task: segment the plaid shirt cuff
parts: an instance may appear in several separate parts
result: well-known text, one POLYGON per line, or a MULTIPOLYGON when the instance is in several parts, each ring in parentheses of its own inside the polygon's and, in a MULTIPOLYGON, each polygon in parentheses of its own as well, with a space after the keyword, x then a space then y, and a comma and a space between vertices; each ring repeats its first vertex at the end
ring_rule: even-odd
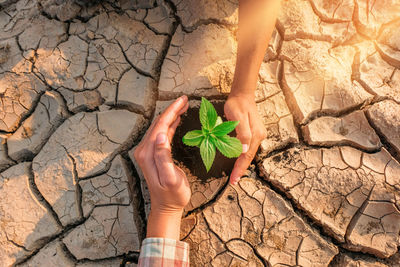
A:
POLYGON ((173 239, 161 238, 147 238, 143 241, 140 253, 138 265, 140 267, 166 266, 177 267, 189 267, 189 247, 188 243, 182 241, 178 241, 173 239))

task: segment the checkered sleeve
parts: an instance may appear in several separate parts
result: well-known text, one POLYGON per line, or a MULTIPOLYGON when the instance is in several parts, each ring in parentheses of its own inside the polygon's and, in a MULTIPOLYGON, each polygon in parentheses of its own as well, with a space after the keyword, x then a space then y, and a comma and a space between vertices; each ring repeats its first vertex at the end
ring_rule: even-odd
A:
POLYGON ((169 267, 189 267, 189 244, 185 242, 172 239, 162 238, 147 238, 143 241, 139 257, 138 267, 156 267, 160 266, 169 267))

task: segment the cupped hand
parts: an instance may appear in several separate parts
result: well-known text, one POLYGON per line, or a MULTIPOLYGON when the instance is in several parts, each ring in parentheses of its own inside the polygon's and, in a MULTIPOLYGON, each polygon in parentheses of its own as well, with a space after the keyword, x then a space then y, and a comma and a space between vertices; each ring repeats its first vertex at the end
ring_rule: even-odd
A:
POLYGON ((179 229, 175 229, 179 223, 184 208, 190 200, 191 192, 188 181, 184 172, 173 163, 171 152, 171 140, 180 121, 180 117, 188 108, 188 100, 186 96, 182 96, 169 106, 162 114, 157 117, 149 128, 146 134, 134 151, 134 157, 142 171, 149 189, 151 202, 151 209, 149 217, 147 236, 154 236, 175 238, 179 238, 179 229))
POLYGON ((261 118, 258 112, 256 104, 254 99, 254 95, 230 95, 224 106, 225 117, 229 120, 236 121, 240 121, 236 129, 237 138, 240 140, 243 146, 243 151, 236 161, 230 177, 230 184, 236 184, 244 173, 251 163, 262 141, 266 136, 267 134, 261 118))

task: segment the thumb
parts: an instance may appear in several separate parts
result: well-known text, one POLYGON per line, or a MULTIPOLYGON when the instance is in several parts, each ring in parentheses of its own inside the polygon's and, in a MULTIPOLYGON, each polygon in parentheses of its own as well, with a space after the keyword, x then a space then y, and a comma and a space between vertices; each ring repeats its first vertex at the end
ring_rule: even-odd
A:
POLYGON ((162 187, 166 187, 168 188, 173 187, 176 183, 176 177, 175 173, 174 164, 172 160, 171 151, 171 147, 166 133, 158 133, 156 137, 156 141, 154 153, 154 159, 156 166, 158 172, 159 182, 162 187))

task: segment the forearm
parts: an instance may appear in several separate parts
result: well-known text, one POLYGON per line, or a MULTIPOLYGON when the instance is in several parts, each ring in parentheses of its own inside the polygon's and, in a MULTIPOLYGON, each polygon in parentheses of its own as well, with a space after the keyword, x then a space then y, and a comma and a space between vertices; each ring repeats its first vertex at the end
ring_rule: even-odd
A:
POLYGON ((162 213, 155 210, 152 210, 149 215, 147 226, 147 238, 152 237, 168 238, 178 240, 180 239, 180 227, 182 212, 166 213, 162 212, 162 213))
POLYGON ((237 36, 238 44, 237 58, 234 78, 231 95, 254 95, 255 90, 258 78, 258 73, 266 50, 275 25, 276 20, 280 7, 280 0, 239 0, 239 27, 237 36))

